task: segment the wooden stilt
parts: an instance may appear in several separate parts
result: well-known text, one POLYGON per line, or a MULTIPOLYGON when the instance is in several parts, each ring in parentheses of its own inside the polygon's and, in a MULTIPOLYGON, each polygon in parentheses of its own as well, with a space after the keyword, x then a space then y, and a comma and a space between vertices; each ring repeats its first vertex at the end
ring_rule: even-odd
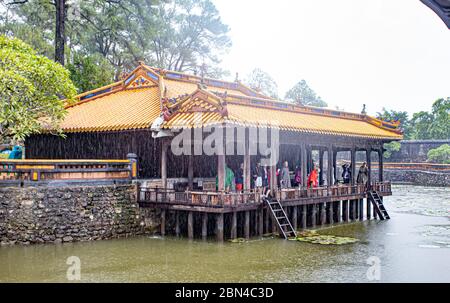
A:
POLYGON ((312 204, 311 207, 312 207, 311 216, 311 227, 314 228, 316 227, 317 212, 317 208, 316 204, 312 204))
POLYGON ((354 200, 352 201, 353 205, 352 220, 356 221, 358 218, 358 200, 354 200))
POLYGON ((194 233, 193 216, 193 212, 189 211, 191 212, 188 212, 188 218, 187 222, 188 236, 189 239, 193 239, 194 237, 194 233))
POLYGON ((264 209, 262 208, 257 212, 259 212, 258 221, 259 221, 258 228, 258 235, 261 236, 263 235, 264 222, 263 217, 264 219, 264 209))
POLYGON ((293 206, 292 209, 292 225, 295 231, 296 230, 297 230, 298 223, 297 220, 297 208, 298 208, 297 206, 293 206))
POLYGON ((223 242, 224 238, 224 234, 223 230, 224 224, 224 216, 222 213, 216 215, 216 237, 218 242, 223 242))
POLYGON ((371 218, 371 203, 367 197, 366 200, 366 214, 367 220, 370 220, 371 218))
POLYGON ((337 206, 337 221, 338 223, 342 222, 342 201, 338 201, 336 202, 337 206))
POLYGON ((363 210, 364 206, 363 208, 364 199, 359 199, 359 208, 358 206, 359 212, 359 220, 362 221, 364 220, 364 212, 363 210))
POLYGON ((203 213, 202 216, 202 239, 205 240, 207 239, 208 233, 208 213, 203 213))
POLYGON ((175 213, 175 234, 178 238, 180 235, 180 227, 179 220, 180 222, 179 218, 180 214, 177 210, 175 213))
POLYGON ((328 203, 329 206, 328 211, 328 218, 329 224, 333 224, 334 222, 334 215, 333 202, 328 203))
POLYGON ((265 231, 266 233, 270 233, 269 226, 269 222, 270 224, 269 220, 270 218, 269 209, 266 208, 265 213, 265 231))
POLYGON ((343 200, 342 203, 342 218, 344 222, 348 222, 349 220, 349 212, 348 205, 349 207, 348 200, 343 200))
POLYGON ((161 211, 161 224, 160 229, 161 227, 160 233, 161 231, 161 236, 165 236, 166 226, 166 211, 167 210, 163 209, 161 211))
POLYGON ((250 213, 249 211, 245 211, 245 216, 244 231, 244 235, 245 239, 249 239, 250 237, 250 213))
POLYGON ((258 235, 259 225, 259 219, 258 221, 259 212, 260 211, 257 210, 253 211, 254 215, 254 232, 250 231, 250 235, 252 236, 253 235, 258 235))
POLYGON ((321 208, 321 219, 320 221, 321 225, 325 225, 326 223, 326 203, 322 203, 321 208))
POLYGON ((307 229, 307 207, 306 205, 302 205, 302 209, 301 213, 302 217, 301 223, 302 225, 302 229, 307 229))
POLYGON ((233 212, 232 214, 231 227, 231 239, 236 239, 237 237, 237 212, 233 212))

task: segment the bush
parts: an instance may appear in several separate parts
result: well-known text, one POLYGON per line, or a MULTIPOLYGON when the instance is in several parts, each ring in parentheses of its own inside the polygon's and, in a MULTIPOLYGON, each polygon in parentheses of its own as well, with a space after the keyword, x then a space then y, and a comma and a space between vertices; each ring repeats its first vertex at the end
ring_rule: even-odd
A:
POLYGON ((386 143, 385 142, 384 147, 386 150, 384 153, 384 158, 388 159, 389 158, 390 158, 393 152, 397 152, 399 151, 401 147, 401 143, 396 141, 392 141, 394 142, 386 143))
POLYGON ((436 163, 449 164, 450 164, 450 145, 446 144, 444 144, 437 148, 429 150, 428 155, 427 153, 428 161, 436 163))

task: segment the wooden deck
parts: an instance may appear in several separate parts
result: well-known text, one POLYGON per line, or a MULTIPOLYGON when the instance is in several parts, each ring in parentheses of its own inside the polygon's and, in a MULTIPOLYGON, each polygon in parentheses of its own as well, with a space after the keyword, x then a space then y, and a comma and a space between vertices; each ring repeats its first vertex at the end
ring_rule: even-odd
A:
MULTIPOLYGON (((171 189, 167 190, 160 188, 149 188, 141 187, 139 190, 139 203, 141 207, 159 208, 163 209, 215 213, 227 213, 241 211, 256 210, 264 206, 261 199, 261 193, 253 191, 238 193, 231 193, 208 191, 193 191, 177 192, 171 189)), ((296 188, 277 190, 276 196, 284 206, 292 206, 307 205, 332 202, 346 200, 358 200, 367 198, 367 192, 364 185, 336 185, 338 186, 311 188, 296 188)), ((370 187, 379 192, 381 196, 388 196, 392 194, 390 182, 375 182, 370 187)))

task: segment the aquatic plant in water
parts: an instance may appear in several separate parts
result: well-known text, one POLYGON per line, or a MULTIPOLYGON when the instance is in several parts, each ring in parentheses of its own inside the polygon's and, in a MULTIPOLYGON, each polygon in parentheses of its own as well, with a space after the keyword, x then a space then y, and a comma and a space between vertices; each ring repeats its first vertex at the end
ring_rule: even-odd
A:
POLYGON ((331 235, 321 235, 319 234, 315 231, 306 231, 299 233, 296 238, 289 239, 291 240, 316 244, 327 245, 339 245, 350 244, 354 243, 359 242, 359 240, 355 238, 347 237, 343 237, 331 235))

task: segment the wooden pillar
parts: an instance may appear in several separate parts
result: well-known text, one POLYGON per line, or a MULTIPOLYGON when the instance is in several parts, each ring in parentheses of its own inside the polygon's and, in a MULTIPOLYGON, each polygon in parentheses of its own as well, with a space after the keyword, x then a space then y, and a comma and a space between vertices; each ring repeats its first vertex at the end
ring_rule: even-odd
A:
POLYGON ((248 191, 249 190, 251 189, 251 159, 249 150, 248 131, 247 129, 246 131, 246 136, 244 150, 244 186, 244 190, 248 191))
POLYGON ((337 150, 334 150, 333 153, 333 182, 335 183, 337 180, 337 150))
POLYGON ((332 145, 328 146, 328 150, 327 153, 328 157, 327 162, 328 160, 327 171, 327 186, 331 186, 334 184, 333 177, 334 176, 333 171, 333 162, 334 164, 333 156, 334 154, 332 146, 330 146, 332 145))
POLYGON ((270 215, 269 210, 270 209, 266 208, 265 215, 265 229, 266 233, 270 233, 269 228, 269 223, 270 215))
POLYGON ((370 198, 366 198, 366 216, 367 220, 370 220, 371 218, 371 203, 369 199, 370 198))
POLYGON ((324 184, 323 171, 323 159, 324 153, 323 149, 320 148, 319 151, 319 186, 322 186, 324 184))
POLYGON ((194 156, 192 154, 188 156, 188 184, 189 190, 193 190, 194 166, 193 162, 193 158, 194 156))
POLYGON ((244 229, 244 233, 245 239, 249 239, 250 237, 250 213, 249 211, 245 211, 245 218, 244 229))
POLYGON ((180 222, 179 218, 180 214, 179 211, 175 211, 175 233, 178 238, 180 235, 180 227, 179 220, 180 222))
POLYGON ((277 223, 275 219, 275 217, 274 219, 272 215, 272 221, 271 219, 272 227, 272 233, 274 234, 278 234, 278 230, 277 223))
POLYGON ((305 143, 303 143, 300 145, 301 153, 301 165, 300 169, 301 169, 302 182, 302 186, 305 187, 307 186, 307 173, 308 175, 307 168, 307 152, 305 143))
POLYGON ((312 206, 311 217, 311 227, 314 228, 316 227, 317 211, 317 205, 315 204, 310 205, 312 206))
POLYGON ((224 217, 223 213, 221 213, 216 215, 216 237, 217 241, 222 242, 223 242, 224 238, 224 233, 223 229, 224 225, 224 217))
POLYGON ((302 226, 302 229, 307 229, 307 207, 306 205, 302 205, 301 208, 302 208, 301 212, 302 218, 301 222, 302 226))
POLYGON ((276 165, 274 166, 269 167, 269 172, 268 172, 270 175, 270 182, 269 186, 272 191, 272 193, 275 193, 275 189, 276 191, 278 187, 277 181, 276 170, 276 165))
POLYGON ((370 190, 371 186, 371 174, 372 170, 371 165, 371 149, 369 148, 370 149, 366 149, 366 159, 368 170, 368 180, 367 185, 370 190))
POLYGON ((169 144, 169 143, 167 140, 163 139, 161 145, 162 146, 161 151, 161 175, 162 187, 165 189, 167 189, 167 155, 169 144))
POLYGON ((321 225, 325 225, 326 223, 326 203, 322 203, 321 206, 321 219, 320 221, 321 225))
POLYGON ((190 211, 188 213, 188 223, 187 221, 188 237, 189 239, 193 239, 194 237, 194 228, 193 217, 193 213, 194 212, 190 211))
POLYGON ((161 223, 160 227, 161 229, 160 233, 161 231, 161 236, 165 236, 166 224, 166 211, 167 210, 163 209, 161 211, 161 223))
POLYGON ((357 180, 356 171, 356 149, 354 146, 351 150, 351 184, 354 185, 356 184, 356 178, 357 180))
POLYGON ((297 210, 298 206, 293 206, 292 211, 292 225, 295 231, 296 230, 297 230, 298 223, 297 220, 297 210))
POLYGON ((359 220, 362 221, 364 220, 364 216, 363 205, 364 199, 359 199, 358 201, 359 205, 358 210, 359 208, 359 220))
POLYGON ((217 168, 218 176, 218 191, 224 191, 225 189, 225 155, 223 154, 219 154, 218 157, 218 170, 217 168))
POLYGON ((336 202, 337 206, 337 214, 336 218, 338 223, 342 222, 342 201, 338 201, 336 202))
POLYGON ((233 212, 232 214, 231 227, 231 239, 236 239, 237 237, 237 212, 233 212))
POLYGON ((258 235, 261 236, 263 235, 264 231, 263 232, 264 224, 264 209, 262 208, 257 212, 259 212, 258 217, 258 235))
POLYGON ((203 213, 202 216, 202 239, 205 240, 207 239, 208 233, 208 213, 203 213))
POLYGON ((379 176, 379 182, 383 182, 384 181, 383 170, 383 158, 384 160, 383 153, 383 148, 382 146, 378 152, 379 156, 379 166, 378 170, 379 176))
POLYGON ((329 202, 328 205, 329 205, 328 212, 328 218, 329 224, 333 224, 334 222, 334 211, 333 202, 329 202))
POLYGON ((348 200, 343 200, 342 203, 342 217, 344 222, 348 222, 349 220, 349 205, 348 200))

